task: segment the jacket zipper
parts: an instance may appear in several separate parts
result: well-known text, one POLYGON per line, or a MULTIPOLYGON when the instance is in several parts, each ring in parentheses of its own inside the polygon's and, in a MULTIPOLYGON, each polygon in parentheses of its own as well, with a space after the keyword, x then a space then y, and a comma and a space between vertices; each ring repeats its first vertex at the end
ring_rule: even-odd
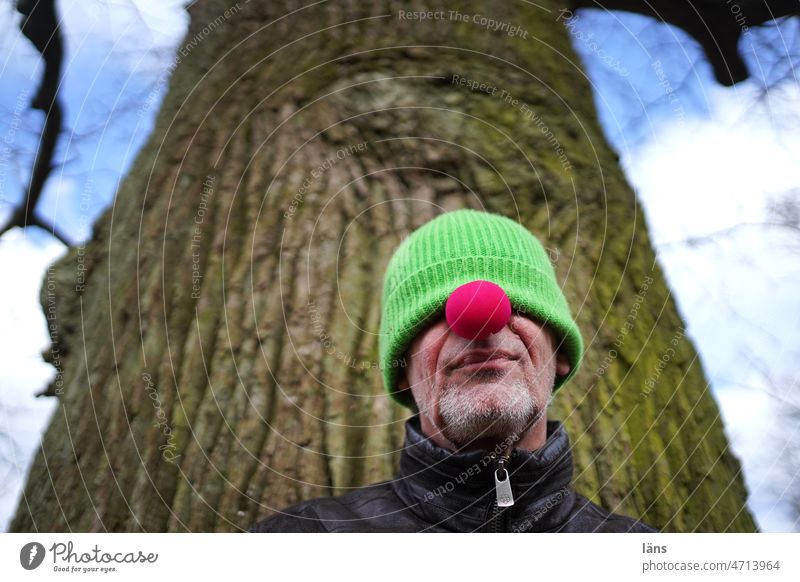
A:
POLYGON ((490 522, 491 526, 489 531, 493 533, 498 533, 502 531, 502 512, 495 502, 493 506, 493 510, 492 517, 490 522))
POLYGON ((493 507, 492 514, 490 531, 497 533, 504 531, 503 522, 504 512, 502 508, 513 506, 514 502, 510 479, 510 475, 507 469, 510 456, 510 452, 503 450, 500 455, 491 454, 495 469, 494 473, 496 497, 493 507))

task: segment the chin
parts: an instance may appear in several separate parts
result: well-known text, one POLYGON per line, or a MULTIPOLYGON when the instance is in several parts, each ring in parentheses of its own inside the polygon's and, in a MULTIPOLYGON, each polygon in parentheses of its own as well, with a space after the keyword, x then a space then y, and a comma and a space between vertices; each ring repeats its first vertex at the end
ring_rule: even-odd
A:
POLYGON ((484 383, 476 386, 462 387, 453 386, 446 390, 439 403, 439 413, 444 423, 443 434, 455 445, 462 446, 474 440, 488 438, 502 438, 522 431, 530 420, 537 414, 538 407, 535 399, 522 381, 509 383, 484 383))

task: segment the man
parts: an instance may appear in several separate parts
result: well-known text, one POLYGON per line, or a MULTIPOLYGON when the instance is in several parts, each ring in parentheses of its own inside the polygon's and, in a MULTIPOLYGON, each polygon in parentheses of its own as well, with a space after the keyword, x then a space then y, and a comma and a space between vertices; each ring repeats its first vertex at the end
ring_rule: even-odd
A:
POLYGON ((253 526, 252 532, 650 532, 657 531, 635 519, 611 513, 589 501, 570 487, 573 469, 569 439, 561 422, 545 417, 552 394, 574 376, 582 357, 583 341, 540 241, 515 221, 495 214, 466 209, 445 213, 416 230, 398 247, 388 265, 384 281, 379 355, 385 386, 392 398, 416 412, 406 423, 406 435, 398 474, 391 480, 360 488, 341 496, 312 499, 290 507, 253 526), (404 367, 392 364, 407 361, 404 367))

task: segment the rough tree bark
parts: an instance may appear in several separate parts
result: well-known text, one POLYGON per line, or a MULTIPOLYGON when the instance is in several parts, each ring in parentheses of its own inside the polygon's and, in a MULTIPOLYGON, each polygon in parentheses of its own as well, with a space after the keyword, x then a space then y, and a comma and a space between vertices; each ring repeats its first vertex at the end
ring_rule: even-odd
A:
POLYGON ((41 301, 56 330, 48 357, 63 371, 51 387, 60 402, 33 465, 11 529, 19 531, 227 531, 247 528, 257 519, 300 499, 338 493, 394 474, 406 411, 384 397, 376 358, 383 269, 394 247, 414 228, 443 211, 469 206, 512 216, 539 234, 548 246, 589 348, 581 374, 558 394, 548 415, 566 422, 576 454, 576 489, 609 509, 636 516, 668 531, 755 531, 738 462, 729 449, 718 410, 651 248, 643 215, 598 124, 589 85, 558 16, 558 2, 450 3, 444 8, 395 2, 325 2, 302 9, 294 2, 226 4, 225 0, 196 3, 190 8, 192 23, 153 133, 88 244, 72 250, 46 274, 41 301), (401 18, 399 10, 444 10, 443 20, 401 18), (520 29, 491 29, 472 19, 476 13, 520 29), (488 84, 472 89, 461 78, 488 84))

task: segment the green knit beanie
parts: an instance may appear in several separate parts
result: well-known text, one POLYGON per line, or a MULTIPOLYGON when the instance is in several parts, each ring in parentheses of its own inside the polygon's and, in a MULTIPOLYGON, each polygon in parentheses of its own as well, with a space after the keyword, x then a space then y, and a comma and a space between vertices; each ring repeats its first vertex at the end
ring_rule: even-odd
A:
POLYGON ((478 279, 491 281, 501 286, 509 298, 513 309, 552 328, 559 337, 559 350, 566 352, 572 368, 566 376, 556 378, 554 391, 566 382, 576 373, 583 355, 583 342, 566 300, 557 282, 553 267, 543 246, 530 232, 516 222, 501 215, 469 209, 462 209, 443 214, 421 226, 399 245, 389 262, 384 279, 379 344, 379 357, 386 391, 400 404, 411 407, 414 400, 410 392, 397 392, 397 381, 404 365, 403 355, 419 331, 444 313, 445 303, 451 293, 461 285, 478 279))

